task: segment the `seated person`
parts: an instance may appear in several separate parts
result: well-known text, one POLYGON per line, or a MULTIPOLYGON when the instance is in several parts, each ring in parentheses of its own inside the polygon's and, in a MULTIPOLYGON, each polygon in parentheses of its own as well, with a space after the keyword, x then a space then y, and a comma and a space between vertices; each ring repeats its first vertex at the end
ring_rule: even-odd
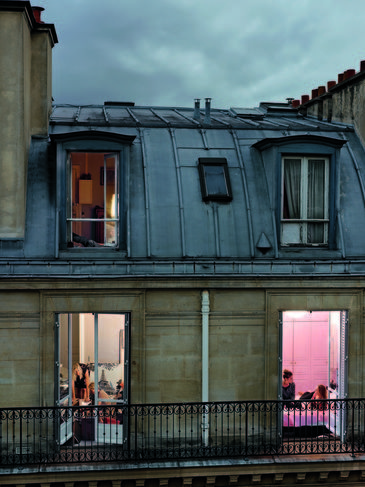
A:
POLYGON ((322 411, 327 409, 328 405, 326 402, 322 402, 322 400, 326 400, 328 397, 327 389, 323 384, 319 384, 315 390, 312 399, 316 399, 320 400, 318 402, 316 401, 311 404, 311 409, 314 409, 322 411))
POLYGON ((290 370, 286 369, 283 370, 282 391, 282 396, 283 400, 294 400, 295 398, 295 384, 293 381, 293 374, 290 370))

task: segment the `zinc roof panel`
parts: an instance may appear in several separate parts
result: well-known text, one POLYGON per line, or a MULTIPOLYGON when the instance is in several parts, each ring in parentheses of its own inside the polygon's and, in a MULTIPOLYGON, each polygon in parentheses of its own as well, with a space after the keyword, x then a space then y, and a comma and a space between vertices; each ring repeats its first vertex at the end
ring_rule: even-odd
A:
POLYGON ((80 113, 78 119, 80 123, 86 122, 97 123, 105 124, 106 122, 105 116, 103 111, 103 107, 99 106, 93 106, 91 107, 81 107, 80 113))

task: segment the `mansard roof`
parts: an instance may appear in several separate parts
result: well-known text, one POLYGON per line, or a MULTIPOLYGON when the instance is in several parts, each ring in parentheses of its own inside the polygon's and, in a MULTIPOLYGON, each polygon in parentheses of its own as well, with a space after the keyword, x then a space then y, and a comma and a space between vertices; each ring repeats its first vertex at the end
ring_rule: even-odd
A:
MULTIPOLYGON (((171 274, 206 275, 328 275, 365 274, 365 151, 352 126, 304 116, 286 103, 263 103, 257 108, 210 109, 209 113, 184 107, 143 107, 128 103, 107 103, 100 106, 54 105, 50 121, 49 139, 33 138, 28 169, 27 218, 26 239, 16 255, 4 242, 0 243, 3 256, 20 256, 31 262, 35 259, 50 263, 44 272, 67 276, 77 271, 81 275, 167 275, 171 274), (55 145, 61 146, 81 139, 98 144, 104 140, 103 151, 108 145, 125 144, 128 155, 123 161, 126 181, 124 219, 127 248, 95 259, 97 266, 93 266, 93 254, 86 250, 73 254, 58 254, 59 195, 63 190, 57 177, 59 168, 66 164, 66 157, 59 161, 60 153, 53 150, 55 145), (327 154, 335 168, 333 172, 334 182, 333 217, 336 229, 333 246, 326 248, 281 248, 277 224, 280 210, 280 154, 283 149, 292 154, 296 153, 327 154), (199 161, 225 160, 231 183, 231 197, 221 201, 212 201, 204 197, 200 183, 199 161)), ((22 268, 11 263, 12 272, 22 268)))

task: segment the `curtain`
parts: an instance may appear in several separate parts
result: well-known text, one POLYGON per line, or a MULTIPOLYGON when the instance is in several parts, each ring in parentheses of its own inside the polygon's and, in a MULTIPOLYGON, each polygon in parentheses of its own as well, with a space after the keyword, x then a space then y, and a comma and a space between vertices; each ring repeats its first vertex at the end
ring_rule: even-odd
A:
MULTIPOLYGON (((313 159, 308 161, 308 185, 307 208, 307 219, 320 219, 322 220, 326 218, 325 211, 325 161, 322 159, 313 159)), ((324 243, 324 223, 308 223, 308 230, 307 239, 308 243, 324 243)))
POLYGON ((290 159, 284 158, 284 190, 283 213, 283 219, 300 219, 300 204, 301 196, 300 192, 301 182, 301 159, 290 159))

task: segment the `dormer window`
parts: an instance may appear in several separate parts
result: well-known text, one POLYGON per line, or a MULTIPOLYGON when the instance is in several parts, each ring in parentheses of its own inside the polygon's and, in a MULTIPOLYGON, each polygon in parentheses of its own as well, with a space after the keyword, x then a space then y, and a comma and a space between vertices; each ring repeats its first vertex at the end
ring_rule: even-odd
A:
POLYGON ((227 162, 226 158, 199 158, 199 166, 198 164, 202 196, 204 201, 232 201, 232 195, 227 162))
POLYGON ((325 157, 307 157, 285 156, 282 160, 282 205, 281 228, 281 245, 301 245, 322 246, 328 244, 329 211, 329 160, 325 157))
POLYGON ((255 143, 252 147, 261 151, 263 164, 268 178, 268 186, 271 200, 276 216, 275 221, 278 246, 286 252, 294 248, 297 253, 301 247, 304 250, 311 248, 334 250, 337 246, 335 207, 339 189, 338 182, 340 151, 347 140, 329 137, 305 134, 267 138, 255 143))
POLYGON ((127 220, 125 216, 127 212, 127 192, 128 186, 126 176, 130 147, 136 136, 91 130, 87 131, 68 132, 50 135, 55 147, 57 156, 57 216, 59 223, 59 248, 63 256, 79 255, 81 250, 86 250, 95 256, 99 255, 104 257, 110 250, 126 251, 127 220))

